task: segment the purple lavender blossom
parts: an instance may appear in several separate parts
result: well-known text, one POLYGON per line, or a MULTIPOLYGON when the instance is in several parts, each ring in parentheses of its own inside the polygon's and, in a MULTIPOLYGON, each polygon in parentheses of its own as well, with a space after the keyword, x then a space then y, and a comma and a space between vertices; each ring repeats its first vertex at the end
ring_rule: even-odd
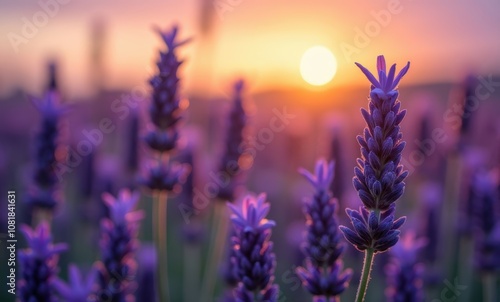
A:
POLYGON ((47 85, 46 87, 48 91, 58 91, 58 87, 57 72, 57 65, 56 61, 50 61, 48 64, 48 78, 47 85))
POLYGON ((462 93, 463 100, 460 100, 461 106, 462 104, 464 110, 461 117, 462 119, 460 127, 460 132, 462 140, 470 131, 473 119, 472 118, 475 110, 471 109, 475 107, 469 105, 468 102, 474 102, 474 98, 476 97, 476 92, 478 84, 476 77, 471 74, 467 75, 462 84, 463 94, 462 93))
POLYGON ((265 200, 267 195, 261 194, 256 198, 246 196, 241 207, 237 207, 229 203, 228 206, 232 212, 231 219, 236 234, 233 238, 232 246, 237 255, 235 256, 238 272, 239 284, 234 293, 237 301, 247 302, 258 301, 266 301, 273 302, 277 301, 278 295, 278 286, 273 284, 274 276, 273 276, 276 264, 275 255, 272 250, 274 244, 270 241, 271 229, 276 223, 265 218, 269 212, 270 206, 265 200))
POLYGON ((56 150, 58 146, 59 126, 59 120, 65 109, 59 105, 59 94, 55 91, 48 91, 45 95, 43 99, 35 99, 32 101, 41 114, 42 120, 41 128, 37 134, 35 143, 36 157, 33 188, 31 188, 28 200, 31 206, 52 210, 58 204, 58 180, 56 172, 57 163, 56 150))
POLYGON ((148 172, 148 177, 142 180, 142 184, 148 188, 153 191, 170 191, 176 192, 181 191, 181 186, 179 185, 183 182, 184 178, 189 171, 189 166, 184 164, 173 163, 169 162, 170 163, 163 163, 151 165, 148 172))
POLYGON ((233 200, 236 187, 236 176, 241 169, 239 162, 242 152, 241 146, 244 141, 243 135, 246 124, 247 118, 245 110, 243 106, 243 98, 244 80, 239 80, 235 82, 234 87, 233 106, 229 116, 227 128, 225 148, 224 153, 220 161, 219 168, 220 173, 225 176, 226 180, 225 186, 220 186, 218 193, 219 199, 224 201, 229 200, 233 200))
POLYGON ((142 219, 142 212, 133 211, 139 199, 139 194, 131 192, 125 189, 120 191, 117 198, 107 193, 103 194, 103 199, 110 211, 110 218, 104 218, 101 222, 101 262, 97 264, 99 269, 98 280, 100 285, 99 300, 116 302, 134 301, 133 292, 136 263, 134 257, 134 253, 138 245, 137 238, 136 240, 140 220, 142 219))
POLYGON ((149 148, 159 153, 159 159, 156 164, 151 166, 146 178, 142 180, 143 184, 153 191, 171 191, 177 188, 183 177, 188 171, 185 165, 172 164, 168 160, 164 160, 163 154, 167 154, 175 149, 179 137, 178 124, 181 119, 181 114, 183 110, 178 92, 179 88, 178 68, 183 63, 177 58, 176 49, 190 41, 189 40, 177 41, 178 26, 174 26, 170 31, 158 31, 167 47, 167 51, 160 53, 160 59, 157 63, 158 73, 150 79, 150 84, 153 89, 151 106, 149 110, 150 117, 152 124, 151 130, 147 133, 144 139, 149 148))
MULTIPOLYGON (((231 246, 227 249, 226 258, 221 266, 220 271, 224 282, 227 288, 235 288, 238 284, 239 280, 238 271, 238 267, 236 262, 236 258, 237 254, 235 249, 231 246)), ((235 230, 233 228, 229 236, 229 241, 237 235, 235 230)))
POLYGON ((138 284, 136 294, 136 301, 143 301, 154 302, 158 301, 157 294, 155 288, 157 282, 155 278, 156 274, 157 258, 157 254, 156 249, 152 246, 142 246, 141 250, 138 253, 138 271, 137 282, 138 284))
POLYGON ((497 206, 499 198, 493 178, 490 174, 484 172, 477 174, 473 181, 475 201, 475 215, 476 247, 474 260, 476 268, 483 272, 495 272, 500 271, 500 225, 497 206))
POLYGON ((340 135, 340 131, 336 129, 333 134, 330 144, 330 150, 331 154, 330 157, 335 163, 334 174, 340 176, 335 179, 335 182, 331 182, 330 189, 333 197, 337 199, 337 205, 341 206, 340 202, 345 190, 345 182, 343 177, 340 177, 345 174, 345 163, 343 160, 344 147, 340 135))
POLYGON ((396 88, 399 82, 409 69, 409 63, 395 76, 396 64, 392 65, 387 74, 384 56, 378 56, 377 61, 378 80, 364 67, 356 63, 372 84, 370 93, 369 112, 362 108, 361 112, 367 124, 363 136, 358 136, 357 139, 361 147, 361 158, 357 159, 358 165, 355 169, 355 175, 353 183, 364 206, 359 211, 347 209, 347 213, 351 220, 354 230, 340 225, 346 239, 359 250, 372 249, 375 253, 384 251, 397 243, 399 236, 399 227, 405 222, 405 217, 394 220, 395 201, 403 194, 405 185, 403 181, 408 174, 400 163, 405 144, 402 140, 402 134, 399 126, 405 115, 405 110, 400 111, 401 104, 397 99, 399 94, 396 88))
POLYGON ((427 243, 423 249, 422 253, 427 263, 435 263, 438 253, 439 239, 439 235, 437 231, 439 228, 439 221, 442 198, 442 190, 440 184, 432 182, 422 185, 421 190, 421 200, 424 205, 423 214, 421 219, 424 223, 422 225, 422 234, 427 239, 427 243))
POLYGON ((416 240, 414 233, 411 232, 406 234, 398 244, 390 251, 391 257, 390 263, 386 266, 386 270, 388 286, 386 293, 389 302, 419 302, 423 301, 423 282, 422 278, 423 270, 423 265, 418 262, 417 258, 417 254, 420 249, 426 245, 427 241, 421 238, 416 240))
POLYGON ((314 301, 337 301, 336 297, 342 293, 347 287, 352 274, 350 269, 343 271, 343 264, 340 258, 343 251, 344 247, 340 242, 340 236, 336 214, 337 210, 337 201, 332 196, 329 190, 333 177, 334 165, 333 161, 328 163, 324 160, 319 160, 316 164, 315 175, 301 168, 300 172, 309 181, 316 191, 312 199, 305 204, 305 212, 307 220, 307 240, 304 249, 306 257, 306 267, 298 267, 297 273, 304 285, 311 294, 315 296, 314 301))
POLYGON ((136 171, 138 167, 139 151, 139 138, 140 124, 140 120, 138 112, 134 110, 129 121, 128 130, 129 137, 126 142, 126 151, 127 149, 126 158, 126 164, 127 168, 131 171, 136 171))
POLYGON ((149 147, 160 152, 167 152, 175 148, 179 135, 177 125, 181 118, 182 107, 180 106, 181 102, 178 91, 179 86, 178 69, 183 62, 179 60, 176 53, 176 49, 190 41, 189 40, 177 41, 178 26, 174 26, 171 31, 163 32, 159 30, 158 31, 167 47, 167 51, 160 53, 160 59, 157 63, 158 73, 150 79, 150 84, 153 88, 152 99, 152 103, 149 112, 151 120, 156 129, 150 131, 147 135, 145 139, 149 147))
POLYGON ((179 93, 179 83, 178 70, 182 62, 177 56, 176 49, 187 43, 189 39, 181 41, 177 40, 178 27, 174 25, 170 31, 157 30, 167 47, 166 51, 160 51, 160 58, 157 63, 158 71, 156 75, 151 78, 149 82, 152 87, 151 103, 149 114, 151 122, 150 129, 144 141, 155 154, 157 164, 151 168, 143 183, 155 193, 153 212, 156 218, 152 224, 154 229, 153 234, 159 258, 158 265, 158 281, 157 286, 160 300, 168 299, 169 291, 167 261, 167 252, 165 244, 167 203, 168 197, 166 193, 182 189, 179 185, 183 181, 182 177, 189 171, 186 165, 173 164, 170 160, 171 153, 176 149, 179 136, 178 126, 182 116, 182 112, 186 106, 187 102, 182 102, 179 93))
POLYGON ((95 289, 97 272, 93 269, 89 272, 86 278, 83 277, 82 274, 76 265, 70 265, 69 270, 69 284, 67 284, 61 280, 55 280, 54 285, 55 289, 64 300, 66 302, 84 302, 97 301, 94 295, 95 289))
POLYGON ((42 222, 35 230, 26 225, 21 228, 26 238, 29 248, 19 252, 19 260, 21 268, 21 278, 19 282, 19 298, 21 302, 30 302, 34 301, 43 302, 48 302, 57 301, 55 296, 54 283, 58 270, 57 266, 59 254, 67 249, 67 244, 52 244, 52 238, 50 234, 49 226, 46 222, 42 222))

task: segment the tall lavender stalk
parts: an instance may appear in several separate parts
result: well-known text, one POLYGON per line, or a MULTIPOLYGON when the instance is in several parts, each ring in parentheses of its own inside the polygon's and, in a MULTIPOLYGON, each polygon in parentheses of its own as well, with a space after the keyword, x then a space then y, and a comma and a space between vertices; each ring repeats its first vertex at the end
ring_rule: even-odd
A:
POLYGON ((364 67, 358 63, 356 63, 371 83, 369 110, 360 109, 368 127, 364 128, 364 136, 356 136, 361 148, 361 157, 357 161, 358 165, 354 170, 353 184, 363 204, 359 210, 345 209, 351 221, 353 229, 340 225, 346 239, 359 250, 365 252, 365 257, 362 274, 357 294, 356 301, 363 301, 369 281, 374 255, 385 251, 397 243, 400 233, 399 229, 407 217, 402 217, 395 220, 395 201, 403 195, 405 185, 403 181, 408 174, 400 163, 405 144, 402 140, 402 135, 399 125, 406 114, 405 110, 400 111, 401 104, 398 100, 399 93, 396 89, 399 82, 409 69, 410 62, 395 76, 396 64, 392 65, 387 74, 385 59, 381 55, 377 59, 377 66, 378 80, 364 67))
POLYGON ((60 102, 58 92, 54 90, 48 90, 42 99, 34 99, 33 103, 40 112, 42 120, 41 126, 36 136, 35 147, 36 152, 35 154, 36 158, 33 182, 28 199, 30 205, 34 211, 34 226, 43 220, 50 221, 50 217, 59 200, 59 191, 57 171, 57 167, 58 161, 56 157, 56 152, 59 142, 59 124, 60 118, 65 110, 59 103, 60 102))
POLYGON ((352 274, 350 269, 343 271, 343 263, 340 257, 343 251, 344 247, 340 242, 340 234, 336 215, 337 209, 337 202, 329 192, 329 188, 333 179, 334 169, 334 165, 333 161, 328 163, 324 160, 319 160, 316 164, 315 175, 301 168, 300 172, 311 184, 315 189, 315 193, 312 199, 305 204, 305 212, 307 219, 307 240, 304 248, 304 252, 306 256, 306 267, 299 267, 296 272, 306 288, 314 297, 313 301, 317 301, 334 302, 338 301, 337 296, 341 294, 347 287, 352 274))
POLYGON ((153 89, 151 97, 152 101, 149 111, 151 121, 150 130, 144 139, 146 143, 156 156, 156 164, 152 164, 147 178, 144 183, 153 193, 154 204, 153 211, 153 232, 159 258, 158 265, 158 272, 159 280, 157 284, 160 299, 169 300, 169 291, 167 258, 167 205, 168 193, 179 187, 182 178, 187 172, 186 166, 172 163, 169 158, 170 153, 175 150, 179 136, 178 126, 183 108, 179 92, 179 84, 178 69, 183 62, 177 56, 177 48, 187 43, 189 40, 180 41, 177 39, 178 27, 174 25, 170 31, 158 31, 167 47, 166 51, 160 51, 160 58, 157 63, 158 73, 149 80, 153 89))
MULTIPOLYGON (((221 263, 221 259, 224 251, 223 248, 228 235, 228 226, 229 220, 227 216, 227 212, 223 202, 235 199, 239 180, 241 176, 241 168, 239 160, 244 152, 241 147, 244 141, 244 133, 247 122, 247 117, 243 103, 243 99, 244 81, 240 79, 235 82, 233 88, 233 105, 228 118, 226 132, 224 152, 219 162, 217 178, 218 178, 218 184, 217 200, 222 202, 216 202, 214 206, 213 219, 214 224, 210 244, 208 268, 205 272, 204 277, 204 282, 202 290, 202 299, 208 302, 212 297, 215 284, 215 280, 211 276, 215 275, 217 266, 221 263)), ((226 262, 225 265, 231 266, 231 262, 226 262)), ((226 283, 229 287, 231 285, 226 283)))
POLYGON ((57 264, 59 254, 67 249, 67 244, 52 244, 52 236, 51 238, 48 222, 41 222, 34 230, 27 226, 23 226, 22 230, 26 238, 29 248, 19 252, 19 259, 21 270, 21 277, 19 283, 19 293, 18 297, 21 302, 30 302, 34 301, 41 302, 50 302, 57 301, 55 293, 54 283, 58 270, 57 264))
POLYGON ((261 194, 256 198, 246 195, 240 208, 228 202, 228 206, 232 212, 231 219, 235 231, 235 235, 232 239, 232 247, 235 252, 235 260, 237 267, 237 273, 239 284, 234 293, 236 301, 249 302, 276 302, 278 298, 278 285, 273 285, 274 277, 274 272, 276 264, 275 255, 273 252, 273 244, 270 240, 271 234, 271 228, 275 226, 275 222, 265 218, 269 212, 270 206, 266 201, 266 194, 261 194))
POLYGON ((500 225, 498 213, 499 195, 497 191, 498 188, 493 176, 485 171, 483 171, 475 176, 473 184, 474 185, 475 217, 475 252, 474 263, 476 268, 482 275, 484 301, 497 301, 497 278, 500 271, 500 225))
POLYGON ((135 254, 138 244, 137 237, 139 222, 143 216, 142 212, 134 210, 139 198, 139 194, 125 190, 120 191, 117 198, 107 193, 103 194, 103 199, 109 209, 109 217, 105 218, 101 221, 101 238, 100 242, 101 252, 101 262, 98 263, 99 272, 98 277, 98 281, 100 285, 99 297, 102 301, 119 302, 130 302, 134 301, 133 292, 135 288, 134 283, 135 270, 136 266, 135 258, 135 254))
POLYGON ((228 119, 225 147, 224 152, 219 164, 219 174, 223 181, 219 184, 219 188, 217 196, 221 201, 234 200, 235 196, 235 192, 237 185, 237 177, 241 169, 239 161, 243 151, 241 146, 244 141, 244 133, 247 122, 247 116, 243 104, 243 99, 244 81, 240 79, 234 83, 233 105, 230 113, 228 119))

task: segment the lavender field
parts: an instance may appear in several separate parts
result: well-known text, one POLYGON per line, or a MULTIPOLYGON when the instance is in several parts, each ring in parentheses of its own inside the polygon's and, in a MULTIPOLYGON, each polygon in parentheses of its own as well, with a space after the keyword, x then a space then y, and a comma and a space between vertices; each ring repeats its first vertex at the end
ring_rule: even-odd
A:
POLYGON ((360 4, 331 1, 256 1, 209 0, 156 2, 52 0, 10 2, 0 0, 2 20, 0 58, 0 263, 0 301, 39 302, 65 301, 160 302, 265 301, 269 302, 404 301, 500 301, 500 39, 500 5, 494 1, 376 1, 360 4))

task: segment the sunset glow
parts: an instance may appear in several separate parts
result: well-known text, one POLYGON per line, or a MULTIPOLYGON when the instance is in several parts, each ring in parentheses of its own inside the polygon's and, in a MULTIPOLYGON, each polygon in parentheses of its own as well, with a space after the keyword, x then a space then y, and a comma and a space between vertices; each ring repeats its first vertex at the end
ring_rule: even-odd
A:
POLYGON ((308 83, 315 86, 321 86, 326 84, 332 80, 336 72, 337 68, 337 62, 334 56, 330 50, 323 46, 315 46, 310 48, 306 51, 302 57, 300 64, 300 70, 302 78, 308 83))

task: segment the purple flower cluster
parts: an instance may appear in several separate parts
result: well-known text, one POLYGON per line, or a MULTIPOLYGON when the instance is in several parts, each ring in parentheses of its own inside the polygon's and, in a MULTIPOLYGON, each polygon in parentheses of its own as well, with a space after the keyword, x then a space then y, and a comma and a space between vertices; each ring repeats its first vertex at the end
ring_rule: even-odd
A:
POLYGON ((139 199, 139 194, 131 192, 127 190, 122 190, 116 198, 109 194, 103 194, 103 199, 109 209, 110 214, 108 218, 104 218, 101 222, 101 239, 100 243, 101 251, 101 261, 98 265, 99 269, 98 280, 100 285, 99 300, 116 302, 133 301, 133 280, 135 275, 136 265, 134 257, 134 253, 138 245, 137 238, 136 240, 140 220, 143 212, 133 211, 139 199))
POLYGON ((153 150, 160 154, 158 164, 151 166, 148 176, 143 182, 145 186, 152 190, 163 191, 171 191, 178 187, 176 186, 187 171, 185 166, 170 163, 168 160, 164 161, 161 155, 173 151, 176 147, 179 136, 178 124, 181 119, 181 114, 183 110, 181 99, 179 95, 179 79, 177 73, 182 62, 177 58, 176 49, 190 41, 189 40, 177 41, 178 26, 174 26, 170 31, 158 31, 167 47, 166 52, 160 52, 160 59, 157 63, 158 73, 150 79, 150 84, 153 88, 151 105, 149 109, 149 113, 152 126, 145 137, 146 144, 153 150))
POLYGON ((59 103, 59 96, 57 91, 49 90, 42 99, 36 99, 33 102, 41 114, 42 122, 40 129, 36 136, 35 144, 36 156, 33 187, 30 192, 29 201, 30 205, 36 207, 51 210, 55 208, 58 202, 58 178, 56 172, 57 165, 56 150, 58 146, 59 126, 59 121, 64 110, 59 103))
POLYGON ((50 234, 49 225, 44 221, 34 230, 27 226, 23 226, 22 230, 26 238, 29 248, 19 252, 19 258, 21 269, 21 278, 19 282, 19 298, 21 302, 30 302, 34 301, 43 302, 48 302, 57 301, 55 294, 54 282, 58 271, 57 267, 59 254, 67 249, 66 244, 52 244, 52 238, 50 234))
POLYGON ((224 201, 228 200, 232 200, 235 198, 234 193, 236 185, 235 175, 241 170, 239 160, 242 154, 242 150, 241 146, 244 141, 243 135, 246 124, 247 118, 245 110, 243 106, 243 98, 244 80, 238 80, 234 85, 234 89, 233 106, 229 116, 227 128, 225 147, 224 153, 220 161, 219 168, 220 173, 225 176, 226 182, 225 186, 220 186, 217 197, 224 201))
POLYGON ((347 213, 351 220, 354 230, 341 226, 345 238, 359 250, 371 249, 375 252, 383 252, 395 244, 398 240, 400 231, 398 229, 404 222, 405 216, 394 221, 395 201, 402 196, 405 187, 404 180, 408 174, 400 163, 405 144, 402 140, 402 134, 399 126, 407 111, 400 109, 401 104, 398 100, 399 93, 396 89, 399 82, 409 69, 409 63, 395 76, 396 64, 392 65, 387 74, 384 56, 379 56, 377 62, 378 80, 364 67, 356 63, 372 84, 370 94, 369 111, 361 109, 362 114, 366 122, 367 126, 364 131, 364 136, 358 136, 357 140, 361 147, 361 156, 358 160, 358 165, 355 169, 355 175, 353 183, 364 206, 359 211, 347 209, 347 213))
POLYGON ((186 175, 187 167, 184 165, 173 162, 166 163, 161 163, 153 164, 149 167, 149 171, 148 178, 143 180, 143 184, 151 190, 154 191, 179 191, 180 189, 179 185, 182 178, 186 175))
POLYGON ((495 272, 500 271, 500 225, 497 206, 499 198, 495 182, 490 174, 484 172, 479 174, 473 179, 475 210, 475 227, 476 234, 475 238, 476 242, 475 258, 474 258, 476 268, 483 272, 495 272))
POLYGON ((231 219, 235 231, 235 235, 232 239, 232 245, 235 252, 235 259, 237 267, 239 283, 238 287, 235 291, 235 297, 236 301, 247 302, 259 301, 273 302, 277 301, 278 295, 278 286, 273 284, 276 263, 275 256, 273 252, 273 244, 270 240, 271 234, 271 229, 276 223, 265 218, 269 212, 270 206, 266 201, 266 194, 261 194, 256 198, 246 196, 241 207, 236 206, 228 203, 228 206, 232 212, 231 219))
POLYGON ((179 81, 178 74, 178 69, 182 63, 178 58, 176 52, 176 48, 185 44, 190 40, 177 41, 178 26, 174 26, 171 31, 164 32, 158 31, 168 49, 166 52, 160 52, 160 59, 157 63, 158 73, 150 79, 150 84, 153 89, 151 106, 149 110, 150 118, 156 129, 150 131, 146 137, 146 141, 150 148, 162 152, 167 152, 175 148, 179 136, 177 126, 181 118, 182 109, 180 105, 181 102, 178 91, 179 81))
POLYGON ((298 267, 297 273, 304 285, 311 294, 315 296, 315 301, 337 301, 336 297, 342 293, 347 287, 352 274, 350 269, 343 271, 343 264, 340 258, 343 251, 344 247, 340 242, 340 236, 336 214, 337 210, 337 203, 336 199, 332 198, 329 188, 333 180, 334 162, 327 163, 325 160, 319 160, 316 165, 315 171, 314 175, 302 168, 300 171, 315 189, 315 193, 312 199, 305 204, 305 212, 307 219, 307 239, 304 249, 306 257, 306 267, 298 267))
POLYGON ((404 236, 400 242, 393 247, 390 252, 391 258, 389 263, 386 268, 388 286, 386 293, 389 302, 419 302, 423 301, 423 282, 422 278, 423 272, 423 266, 418 261, 417 254, 422 247, 426 244, 426 240, 420 239, 416 239, 413 233, 409 233, 404 236))

